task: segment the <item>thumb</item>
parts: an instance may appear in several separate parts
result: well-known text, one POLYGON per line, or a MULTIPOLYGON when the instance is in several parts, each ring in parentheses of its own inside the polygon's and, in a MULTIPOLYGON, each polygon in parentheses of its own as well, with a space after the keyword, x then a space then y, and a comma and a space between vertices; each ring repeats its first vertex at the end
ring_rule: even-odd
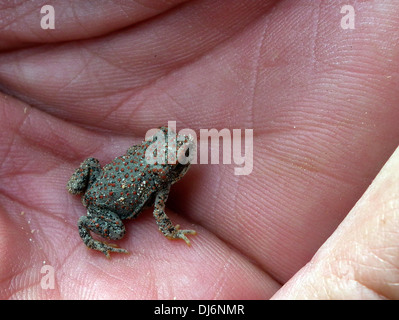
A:
POLYGON ((399 299, 399 149, 398 147, 368 189, 334 233, 323 245, 309 263, 305 266, 274 295, 272 299, 378 299, 382 298, 393 299, 399 299))

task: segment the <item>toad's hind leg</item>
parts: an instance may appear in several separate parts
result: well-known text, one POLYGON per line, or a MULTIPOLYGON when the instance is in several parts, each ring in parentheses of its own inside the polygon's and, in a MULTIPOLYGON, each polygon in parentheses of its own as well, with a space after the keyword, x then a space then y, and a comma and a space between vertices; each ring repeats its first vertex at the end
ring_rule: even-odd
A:
POLYGON ((195 235, 197 231, 191 230, 180 230, 178 225, 174 226, 170 219, 165 212, 165 203, 168 197, 169 192, 169 188, 160 191, 157 195, 155 200, 154 209, 153 213, 160 231, 169 239, 181 239, 185 241, 187 245, 190 245, 190 242, 186 235, 195 235))
POLYGON ((73 194, 79 194, 84 192, 90 184, 91 185, 95 181, 101 172, 101 168, 100 164, 98 160, 94 158, 87 158, 76 170, 68 181, 67 186, 68 191, 73 194))
POLYGON ((87 216, 83 216, 79 219, 78 223, 79 235, 87 247, 96 250, 100 251, 105 254, 107 258, 110 258, 109 252, 127 253, 127 250, 119 248, 115 245, 106 243, 93 239, 90 233, 90 231, 95 233, 107 239, 116 240, 121 239, 125 233, 125 228, 119 217, 111 211, 96 212, 96 210, 89 210, 87 216))

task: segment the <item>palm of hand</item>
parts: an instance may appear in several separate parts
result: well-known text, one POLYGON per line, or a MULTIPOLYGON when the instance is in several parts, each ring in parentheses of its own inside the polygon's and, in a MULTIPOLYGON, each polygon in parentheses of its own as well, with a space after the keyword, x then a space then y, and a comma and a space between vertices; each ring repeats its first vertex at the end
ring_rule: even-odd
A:
MULTIPOLYGON (((319 20, 306 8, 284 1, 242 1, 205 5, 203 0, 174 7, 124 7, 116 5, 93 10, 83 22, 78 6, 73 19, 59 19, 53 33, 18 29, 16 38, 2 31, 2 49, 13 48, 0 54, 0 80, 3 91, 15 97, 1 96, 0 167, 0 268, 2 277, 0 291, 2 297, 81 298, 267 298, 305 264, 354 204, 393 149, 399 135, 399 114, 391 84, 386 82, 382 87, 369 79, 383 79, 394 65, 394 59, 372 59, 389 54, 390 42, 382 37, 384 27, 368 26, 376 34, 374 42, 384 42, 386 51, 375 52, 371 58, 362 56, 363 45, 369 40, 365 28, 358 32, 358 43, 352 43, 353 36, 338 29, 339 20, 331 15, 332 6, 322 4, 318 9, 325 19, 319 20), (179 242, 164 240, 148 211, 127 225, 127 236, 117 244, 131 252, 108 260, 100 254, 86 250, 77 233, 76 221, 85 211, 79 200, 66 193, 65 185, 75 167, 88 156, 98 157, 103 165, 141 140, 148 129, 167 124, 167 120, 176 120, 179 128, 254 128, 254 170, 249 176, 235 176, 231 165, 196 165, 173 189, 168 202, 170 218, 183 227, 194 225, 199 234, 193 238, 191 248, 179 242), (43 290, 40 285, 42 264, 52 265, 55 271, 55 290, 43 290), (26 42, 47 44, 27 46, 26 42)), ((26 20, 34 19, 40 10, 23 4, 26 20)))

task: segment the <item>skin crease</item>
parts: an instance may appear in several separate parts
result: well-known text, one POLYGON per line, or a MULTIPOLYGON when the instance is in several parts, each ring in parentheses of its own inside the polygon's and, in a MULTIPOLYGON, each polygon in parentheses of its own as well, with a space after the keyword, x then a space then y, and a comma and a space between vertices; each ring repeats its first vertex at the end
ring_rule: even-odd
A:
MULTIPOLYGON (((303 298, 392 298, 398 296, 397 237, 388 237, 381 247, 390 249, 390 268, 381 268, 381 273, 367 273, 369 262, 350 265, 349 272, 332 270, 329 263, 346 254, 354 261, 358 252, 350 243, 363 243, 365 253, 379 236, 378 232, 349 232, 358 227, 356 219, 344 220, 399 144, 399 97, 398 2, 378 0, 355 2, 356 30, 342 30, 340 10, 348 1, 188 1, 141 1, 127 6, 123 1, 103 1, 103 5, 88 7, 78 0, 70 7, 67 1, 16 1, 1 8, 0 50, 0 202, 0 298, 27 298, 232 299, 303 298), (79 199, 67 193, 65 185, 75 168, 87 157, 96 157, 104 165, 133 145, 142 141, 147 130, 167 124, 167 120, 175 120, 179 129, 254 129, 254 166, 249 176, 234 176, 234 165, 194 165, 182 180, 172 187, 166 211, 174 223, 198 232, 189 248, 183 241, 169 241, 159 232, 149 209, 137 219, 126 223, 126 236, 116 244, 129 250, 130 255, 113 255, 111 260, 83 246, 75 224, 84 211, 79 199), (53 4, 56 12, 56 30, 42 30, 38 19, 42 4, 53 4), (344 286, 338 281, 320 281, 318 290, 310 291, 309 279, 331 279, 330 273, 346 281, 352 277, 362 285, 344 286), (55 289, 41 289, 42 265, 54 267, 55 289), (335 229, 343 221, 346 233, 335 229), (314 292, 335 293, 317 296, 314 292), (327 244, 315 254, 329 237, 327 244)), ((385 203, 383 183, 373 199, 385 203)), ((386 191, 393 194, 395 180, 386 191)), ((365 206, 356 209, 360 216, 365 206)), ((390 219, 392 227, 398 219, 390 219)))

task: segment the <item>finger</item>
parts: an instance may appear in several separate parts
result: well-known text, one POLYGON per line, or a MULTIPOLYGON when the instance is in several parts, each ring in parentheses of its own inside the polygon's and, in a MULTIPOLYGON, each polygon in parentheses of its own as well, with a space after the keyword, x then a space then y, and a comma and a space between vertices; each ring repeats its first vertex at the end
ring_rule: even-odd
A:
POLYGON ((66 41, 82 39, 93 37, 100 36, 150 18, 163 12, 187 0, 157 1, 158 0, 127 1, 99 0, 94 2, 80 1, 73 1, 53 0, 51 1, 27 1, 11 2, 9 1, 0 3, 0 50, 16 48, 39 43, 66 41), (44 5, 51 5, 54 9, 54 29, 49 30, 41 28, 41 19, 48 20, 48 12, 46 9, 42 14, 41 10, 44 5))
POLYGON ((365 193, 339 227, 323 246, 319 250, 311 261, 280 289, 274 298, 279 299, 345 299, 352 298, 357 299, 380 298, 399 299, 399 293, 399 155, 399 147, 394 153, 365 193))
MULTIPOLYGON (((103 121, 115 123, 112 129, 119 130, 126 127, 127 131, 134 127, 144 128, 154 124, 159 117, 152 107, 153 103, 147 103, 153 96, 163 92, 166 88, 158 88, 147 97, 136 95, 144 87, 149 86, 157 80, 194 61, 228 39, 239 33, 268 10, 275 1, 224 1, 218 2, 206 0, 193 2, 132 28, 127 28, 122 31, 88 41, 72 42, 51 46, 41 46, 16 52, 4 53, 0 60, 0 79, 5 90, 47 111, 75 121, 89 123, 96 126, 102 126, 103 121)), ((165 103, 161 102, 163 116, 165 109, 165 103)), ((97 18, 103 24, 103 19, 97 18)), ((166 116, 171 116, 169 111, 166 116)))

